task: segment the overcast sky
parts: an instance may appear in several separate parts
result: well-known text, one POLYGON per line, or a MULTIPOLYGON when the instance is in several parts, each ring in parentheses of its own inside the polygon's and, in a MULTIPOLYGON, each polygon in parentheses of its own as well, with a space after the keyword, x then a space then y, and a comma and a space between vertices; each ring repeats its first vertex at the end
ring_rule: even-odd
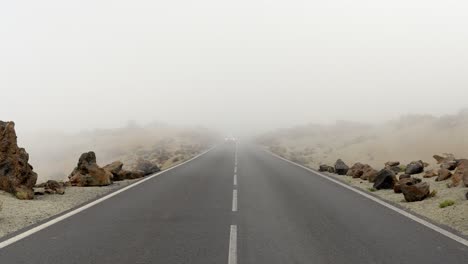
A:
POLYGON ((468 2, 449 0, 394 0, 390 1, 364 0, 331 0, 325 1, 301 0, 234 0, 165 0, 81 0, 77 1, 41 0, 8 1, 2 0, 0 7, 0 120, 14 120, 22 129, 33 131, 48 128, 70 131, 119 126, 132 119, 142 123, 156 120, 179 124, 197 124, 230 131, 265 129, 311 122, 331 122, 337 119, 372 121, 389 119, 409 113, 447 114, 468 106, 468 2))

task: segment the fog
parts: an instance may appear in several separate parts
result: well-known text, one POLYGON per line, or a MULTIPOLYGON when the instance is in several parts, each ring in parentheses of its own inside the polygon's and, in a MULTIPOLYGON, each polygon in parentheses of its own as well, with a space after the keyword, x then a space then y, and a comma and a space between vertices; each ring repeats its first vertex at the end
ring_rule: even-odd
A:
POLYGON ((156 121, 177 125, 204 126, 226 133, 241 134, 258 133, 272 129, 306 123, 332 123, 337 119, 367 122, 380 122, 411 113, 442 115, 455 112, 468 105, 468 48, 468 5, 466 1, 406 0, 383 1, 343 0, 321 1, 299 0, 277 1, 242 0, 234 1, 205 0, 195 1, 89 0, 73 1, 47 0, 3 1, 0 5, 0 87, 1 91, 0 120, 15 120, 20 135, 46 130, 55 130, 74 133, 84 130, 121 127, 131 120, 144 124, 156 121))

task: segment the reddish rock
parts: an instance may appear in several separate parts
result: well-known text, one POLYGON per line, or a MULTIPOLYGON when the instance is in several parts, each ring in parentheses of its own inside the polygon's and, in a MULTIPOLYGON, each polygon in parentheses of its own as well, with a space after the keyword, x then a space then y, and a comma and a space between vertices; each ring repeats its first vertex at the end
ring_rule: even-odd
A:
POLYGON ((378 175, 378 171, 374 169, 370 166, 369 166, 365 168, 364 171, 363 175, 360 178, 363 180, 368 180, 370 182, 374 182, 377 175, 378 175))
POLYGON ((436 180, 437 181, 443 181, 449 179, 452 175, 452 174, 449 170, 445 168, 441 168, 438 172, 438 176, 436 180))
POLYGON ((364 171, 363 170, 365 166, 364 164, 357 162, 359 163, 355 163, 348 171, 346 175, 348 176, 352 176, 354 178, 359 178, 363 175, 364 171))
POLYGON ((81 155, 77 166, 74 170, 69 177, 71 185, 84 187, 85 186, 104 186, 112 184, 112 173, 98 166, 96 162, 96 156, 94 152, 89 152, 81 155))
POLYGON ((412 182, 408 182, 406 183, 401 185, 401 190, 407 202, 412 202, 421 201, 428 197, 430 193, 430 187, 428 183, 424 182, 417 183, 415 184, 412 182))
POLYGON ((34 199, 34 192, 33 188, 37 180, 37 174, 33 171, 33 167, 29 163, 29 156, 25 149, 17 147, 17 138, 15 130, 15 124, 12 122, 6 122, 0 121, 0 189, 13 194, 20 199, 34 199))
POLYGON ((468 172, 468 160, 464 159, 463 160, 459 160, 458 165, 452 177, 451 178, 452 180, 451 187, 455 187, 460 185, 460 183, 462 183, 467 176, 466 175, 468 172))
POLYGON ((403 178, 405 179, 400 179, 395 185, 393 189, 395 193, 401 193, 401 186, 404 185, 412 184, 413 185, 418 183, 421 182, 421 179, 415 178, 403 178))

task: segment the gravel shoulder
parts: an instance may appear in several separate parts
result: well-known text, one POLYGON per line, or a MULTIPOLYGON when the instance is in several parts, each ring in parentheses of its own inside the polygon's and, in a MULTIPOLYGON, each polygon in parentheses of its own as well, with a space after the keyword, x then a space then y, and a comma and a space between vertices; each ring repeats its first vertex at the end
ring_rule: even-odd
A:
POLYGON ((0 212, 0 238, 25 227, 29 226, 78 206, 82 204, 127 186, 142 179, 128 180, 113 183, 112 185, 101 187, 67 187, 64 195, 44 195, 38 196, 33 200, 18 200, 12 195, 6 192, 0 191, 0 203, 3 203, 3 208, 0 212))

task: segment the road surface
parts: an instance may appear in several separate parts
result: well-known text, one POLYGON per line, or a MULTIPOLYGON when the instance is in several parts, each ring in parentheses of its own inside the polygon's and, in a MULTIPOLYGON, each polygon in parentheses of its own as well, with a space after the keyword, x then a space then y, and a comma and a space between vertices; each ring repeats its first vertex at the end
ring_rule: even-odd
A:
POLYGON ((47 264, 66 263, 126 264, 130 263, 193 264, 283 264, 341 263, 345 264, 382 263, 420 263, 429 264, 468 263, 468 251, 467 247, 356 193, 294 165, 272 156, 256 146, 228 143, 219 146, 201 157, 156 177, 0 250, 0 263, 14 264, 19 263, 47 264))

